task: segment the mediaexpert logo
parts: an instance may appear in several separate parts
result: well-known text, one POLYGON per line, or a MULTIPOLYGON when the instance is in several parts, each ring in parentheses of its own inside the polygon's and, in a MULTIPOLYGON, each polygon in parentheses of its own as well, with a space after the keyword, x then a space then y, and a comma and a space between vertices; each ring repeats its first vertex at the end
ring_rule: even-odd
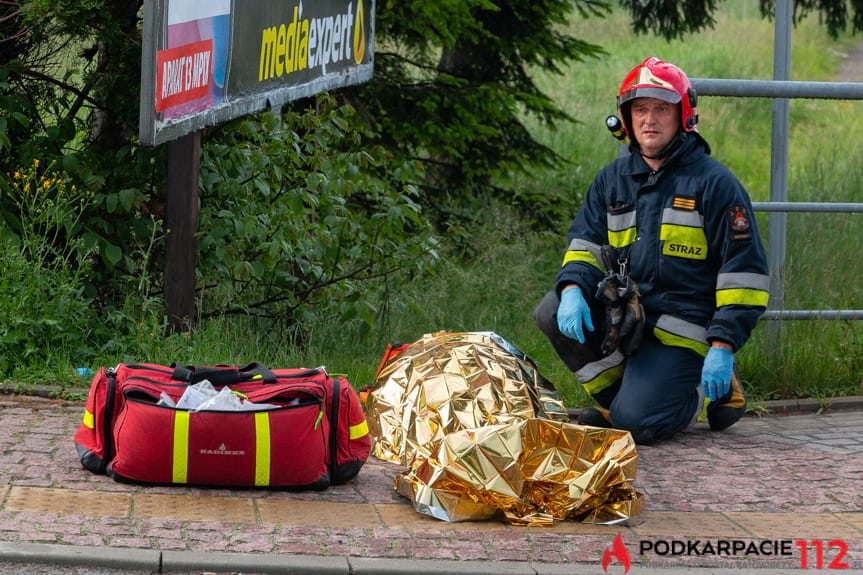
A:
MULTIPOLYGON (((673 539, 641 539, 639 543, 639 556, 652 555, 663 557, 773 557, 793 557, 798 550, 800 569, 815 569, 840 570, 849 569, 849 564, 846 560, 849 545, 843 540, 798 540, 692 539, 687 540, 673 539)), ((622 534, 618 533, 610 545, 605 548, 602 557, 601 564, 603 571, 607 573, 612 562, 620 563, 623 567, 625 575, 629 572, 632 565, 630 554, 623 540, 622 534)))

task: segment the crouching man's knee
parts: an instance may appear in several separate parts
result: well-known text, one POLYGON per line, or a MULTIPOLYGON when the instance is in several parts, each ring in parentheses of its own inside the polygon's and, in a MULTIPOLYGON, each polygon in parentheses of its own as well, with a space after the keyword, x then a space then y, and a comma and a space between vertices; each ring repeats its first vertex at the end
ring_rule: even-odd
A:
POLYGON ((653 444, 668 439, 685 428, 691 417, 683 419, 677 414, 669 413, 665 414, 647 413, 632 406, 628 409, 612 404, 610 416, 614 428, 628 430, 637 444, 653 444))
POLYGON ((560 304, 560 300, 556 292, 552 290, 546 293, 543 298, 533 311, 533 317, 541 332, 549 336, 559 335, 559 331, 557 321, 557 310, 560 304))

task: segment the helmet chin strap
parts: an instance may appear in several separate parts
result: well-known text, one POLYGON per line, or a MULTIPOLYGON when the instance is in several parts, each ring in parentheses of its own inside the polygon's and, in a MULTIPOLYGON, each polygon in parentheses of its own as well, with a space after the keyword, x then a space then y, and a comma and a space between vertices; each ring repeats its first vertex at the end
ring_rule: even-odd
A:
POLYGON ((660 160, 664 159, 670 155, 685 141, 687 136, 686 132, 680 131, 676 137, 661 151, 657 154, 651 155, 641 151, 639 144, 639 152, 642 157, 654 160, 660 160))

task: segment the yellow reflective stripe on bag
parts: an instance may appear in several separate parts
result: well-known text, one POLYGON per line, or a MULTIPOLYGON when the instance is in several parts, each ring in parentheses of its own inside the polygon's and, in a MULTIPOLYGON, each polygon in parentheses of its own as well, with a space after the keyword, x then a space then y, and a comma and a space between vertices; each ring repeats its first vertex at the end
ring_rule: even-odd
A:
POLYGON ((84 426, 90 429, 94 429, 95 425, 94 414, 85 408, 83 417, 82 422, 84 426))
POLYGON ((188 457, 190 413, 186 411, 182 411, 176 410, 174 417, 173 450, 172 461, 172 483, 187 483, 188 471, 188 457))
POLYGON ((349 436, 350 440, 354 440, 364 436, 368 435, 369 431, 368 425, 365 419, 360 423, 349 427, 349 436))
MULTIPOLYGON (((255 426, 255 486, 268 486, 270 482, 271 456, 271 441, 269 412, 256 412, 254 416, 255 426)), ((189 439, 190 413, 185 411, 175 411, 174 424, 172 468, 172 479, 173 483, 183 484, 188 482, 189 439)))
POLYGON ((271 449, 270 438, 270 424, 268 412, 256 412, 255 415, 255 486, 267 486, 270 482, 270 469, 271 465, 270 458, 271 449))

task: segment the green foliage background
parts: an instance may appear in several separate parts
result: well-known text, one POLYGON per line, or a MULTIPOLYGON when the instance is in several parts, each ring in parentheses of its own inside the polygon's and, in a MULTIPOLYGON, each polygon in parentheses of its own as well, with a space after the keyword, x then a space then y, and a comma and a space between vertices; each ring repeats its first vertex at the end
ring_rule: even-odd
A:
MULTIPOLYGON (((493 3, 489 2, 379 3, 380 50, 373 83, 289 106, 282 114, 260 114, 205 130, 201 172, 197 328, 190 333, 167 333, 161 292, 165 148, 138 148, 130 134, 137 112, 109 83, 98 55, 111 50, 127 75, 137 58, 135 42, 140 4, 104 0, 100 2, 26 3, 33 11, 1 22, 29 25, 67 50, 35 53, 52 42, 0 43, 0 293, 0 378, 15 384, 82 385, 74 369, 132 361, 327 366, 332 372, 347 373, 357 388, 371 383, 385 346, 438 330, 495 331, 534 358, 572 406, 588 400, 531 321, 531 309, 551 284, 562 252, 564 232, 594 174, 618 152, 604 125, 622 76, 645 57, 653 54, 678 64, 693 77, 770 79, 774 23, 761 17, 764 6, 742 0, 685 4, 717 5, 714 13, 661 11, 663 2, 620 2, 630 10, 645 10, 642 26, 663 34, 635 35, 631 13, 606 2, 493 3), (30 178, 66 182, 43 189, 46 204, 65 206, 60 233, 22 242, 26 225, 45 226, 45 212, 15 208, 14 173, 30 170, 35 158, 42 162, 30 178), (22 92, 21 77, 34 79, 37 72, 56 79, 22 92), (84 192, 72 206, 59 203, 71 185, 84 192), (495 29, 502 13, 512 14, 517 30, 495 29), (707 23, 714 26, 696 33, 678 34, 707 23)), ((739 355, 749 395, 757 400, 861 393, 860 321, 783 322, 781 351, 772 348, 766 321, 739 355)), ((855 202, 861 179, 862 124, 848 120, 859 114, 859 102, 795 99, 791 104, 789 200, 855 202)), ((792 214, 788 216, 785 309, 862 309, 863 293, 856 276, 863 254, 853 248, 863 229, 854 214, 792 214)), ((701 129, 719 159, 730 166, 758 201, 769 199, 771 112, 769 99, 701 98, 701 129)), ((843 57, 860 39, 838 29, 836 38, 810 13, 793 31, 793 80, 832 80, 843 57)), ((769 245, 767 216, 759 213, 760 226, 769 245)))

